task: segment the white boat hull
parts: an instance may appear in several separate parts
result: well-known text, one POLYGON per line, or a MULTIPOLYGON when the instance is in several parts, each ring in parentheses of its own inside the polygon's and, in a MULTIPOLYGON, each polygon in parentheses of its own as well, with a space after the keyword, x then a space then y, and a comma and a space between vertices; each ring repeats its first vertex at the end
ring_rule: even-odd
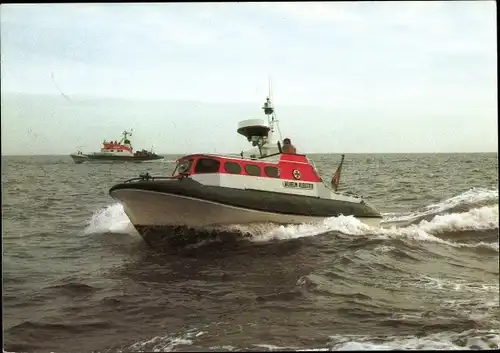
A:
POLYGON ((85 162, 89 159, 85 156, 87 155, 80 154, 76 154, 70 154, 70 156, 72 159, 76 164, 80 164, 85 162))
MULTIPOLYGON (((301 216, 260 211, 231 206, 215 202, 197 199, 189 197, 134 189, 119 189, 111 191, 111 196, 122 204, 127 215, 136 228, 145 227, 182 226, 192 228, 201 228, 240 224, 270 223, 283 224, 298 224, 322 221, 326 217, 301 216)), ((364 223, 370 226, 378 226, 382 218, 358 218, 364 223)))
POLYGON ((163 157, 159 158, 154 158, 148 159, 139 157, 129 156, 122 157, 110 156, 100 156, 81 154, 70 154, 70 156, 76 164, 86 163, 101 164, 112 164, 121 163, 119 164, 128 163, 146 163, 157 162, 163 160, 163 157))

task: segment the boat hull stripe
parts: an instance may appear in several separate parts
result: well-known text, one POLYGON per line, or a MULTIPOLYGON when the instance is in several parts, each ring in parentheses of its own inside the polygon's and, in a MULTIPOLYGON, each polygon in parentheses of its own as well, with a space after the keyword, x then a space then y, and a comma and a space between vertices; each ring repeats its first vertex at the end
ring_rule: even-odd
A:
POLYGON ((380 213, 365 203, 356 203, 339 200, 325 199, 323 198, 274 192, 243 189, 236 189, 224 187, 203 185, 191 179, 187 178, 182 180, 170 180, 140 181, 132 183, 117 184, 110 189, 110 194, 113 198, 114 191, 127 189, 148 191, 161 194, 184 196, 202 200, 216 202, 227 205, 266 212, 301 216, 328 217, 343 215, 352 215, 356 217, 381 217, 380 213))

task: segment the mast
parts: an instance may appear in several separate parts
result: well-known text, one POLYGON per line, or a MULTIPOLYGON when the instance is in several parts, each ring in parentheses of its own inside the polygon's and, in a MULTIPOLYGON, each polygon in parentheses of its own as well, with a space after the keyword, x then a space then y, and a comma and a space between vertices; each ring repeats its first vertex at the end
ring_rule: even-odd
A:
POLYGON ((122 133, 123 136, 119 143, 122 144, 129 145, 132 151, 133 149, 131 142, 128 138, 130 136, 132 136, 133 129, 131 129, 130 132, 126 130, 122 133))
POLYGON ((277 128, 280 136, 280 140, 282 139, 281 134, 281 132, 279 128, 279 122, 276 117, 275 110, 275 109, 272 103, 272 83, 271 78, 269 75, 268 82, 268 95, 266 98, 266 102, 265 102, 263 107, 262 108, 267 116, 268 122, 268 126, 269 124, 271 134, 273 134, 275 125, 275 123, 277 128))
POLYGON ((272 103, 272 94, 271 79, 269 76, 269 93, 262 108, 267 117, 267 122, 263 119, 248 119, 240 121, 238 124, 237 132, 246 137, 248 141, 255 147, 258 147, 260 158, 262 158, 272 153, 276 146, 281 153, 279 145, 274 140, 274 136, 275 124, 277 128, 281 139, 281 133, 275 113, 275 109, 272 103))
POLYGON ((128 136, 132 136, 132 129, 130 132, 126 130, 123 133, 122 131, 122 136, 123 136, 120 142, 122 141, 126 141, 128 136))
POLYGON ((127 136, 132 136, 132 133, 125 130, 122 134, 123 136, 123 140, 127 139, 127 136))

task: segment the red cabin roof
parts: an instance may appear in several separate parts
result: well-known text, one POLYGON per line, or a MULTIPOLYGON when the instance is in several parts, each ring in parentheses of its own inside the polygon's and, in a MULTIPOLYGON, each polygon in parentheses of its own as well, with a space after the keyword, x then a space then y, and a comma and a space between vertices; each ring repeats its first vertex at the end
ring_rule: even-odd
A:
POLYGON ((192 154, 181 157, 176 161, 190 160, 192 161, 185 173, 190 174, 199 174, 212 173, 240 175, 259 177, 277 178, 285 180, 301 181, 306 182, 322 182, 320 177, 305 155, 301 154, 291 154, 281 153, 278 161, 273 161, 268 158, 258 159, 248 159, 236 157, 205 154, 192 154))
POLYGON ((103 146, 104 149, 107 150, 115 150, 119 149, 124 150, 131 151, 131 149, 130 147, 119 144, 109 143, 104 143, 103 146))

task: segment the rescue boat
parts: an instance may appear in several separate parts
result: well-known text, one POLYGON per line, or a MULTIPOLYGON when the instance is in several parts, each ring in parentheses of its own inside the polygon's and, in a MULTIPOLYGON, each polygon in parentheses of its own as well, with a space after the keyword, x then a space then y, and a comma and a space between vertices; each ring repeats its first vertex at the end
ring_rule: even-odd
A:
POLYGON ((85 162, 96 163, 106 163, 129 162, 135 162, 135 163, 160 160, 165 157, 155 154, 152 150, 148 151, 144 149, 136 151, 133 148, 129 137, 133 132, 123 131, 121 140, 109 141, 104 140, 100 151, 86 154, 79 150, 75 153, 69 155, 76 164, 80 164, 85 162))
POLYGON ((238 122, 237 132, 247 138, 254 148, 236 155, 230 155, 199 153, 182 156, 176 162, 176 166, 171 176, 152 176, 147 173, 113 186, 109 191, 111 197, 121 203, 132 224, 147 243, 162 237, 172 237, 172 229, 185 228, 197 230, 234 225, 270 223, 279 224, 297 224, 320 221, 326 218, 340 216, 353 216, 370 225, 379 225, 382 215, 357 194, 337 192, 343 158, 330 184, 324 182, 314 164, 304 153, 286 153, 281 143, 273 139, 275 127, 279 128, 269 96, 262 108, 268 119, 249 119, 238 122))

